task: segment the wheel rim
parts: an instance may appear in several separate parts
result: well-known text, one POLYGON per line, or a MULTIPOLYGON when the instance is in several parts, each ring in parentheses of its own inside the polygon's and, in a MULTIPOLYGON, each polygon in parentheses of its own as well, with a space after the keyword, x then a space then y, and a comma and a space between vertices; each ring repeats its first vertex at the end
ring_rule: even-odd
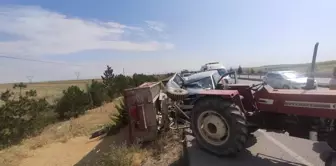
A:
POLYGON ((208 110, 201 113, 197 120, 197 128, 200 134, 204 140, 210 144, 217 146, 224 144, 228 139, 229 137, 230 129, 227 122, 224 117, 217 113, 217 112, 210 110, 208 110))

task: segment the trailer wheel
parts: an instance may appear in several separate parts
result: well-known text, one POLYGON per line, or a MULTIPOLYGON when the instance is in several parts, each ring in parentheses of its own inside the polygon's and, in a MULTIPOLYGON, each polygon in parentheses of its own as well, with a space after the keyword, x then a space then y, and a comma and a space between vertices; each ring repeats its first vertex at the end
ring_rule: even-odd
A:
POLYGON ((248 136, 248 132, 246 123, 246 119, 244 115, 240 110, 239 107, 218 97, 207 97, 197 102, 192 111, 192 120, 191 124, 192 130, 200 147, 205 150, 218 156, 231 156, 236 154, 246 147, 245 146, 248 136))

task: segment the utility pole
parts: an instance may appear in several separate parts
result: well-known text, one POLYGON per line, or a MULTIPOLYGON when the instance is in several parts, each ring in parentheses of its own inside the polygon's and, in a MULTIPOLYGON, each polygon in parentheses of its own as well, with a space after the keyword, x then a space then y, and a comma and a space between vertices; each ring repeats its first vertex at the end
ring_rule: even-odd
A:
POLYGON ((75 74, 78 81, 80 74, 80 72, 75 72, 75 74))
POLYGON ((32 80, 34 76, 27 76, 27 78, 29 81, 29 83, 32 83, 32 80))
POLYGON ((123 75, 125 75, 125 72, 123 67, 123 75))

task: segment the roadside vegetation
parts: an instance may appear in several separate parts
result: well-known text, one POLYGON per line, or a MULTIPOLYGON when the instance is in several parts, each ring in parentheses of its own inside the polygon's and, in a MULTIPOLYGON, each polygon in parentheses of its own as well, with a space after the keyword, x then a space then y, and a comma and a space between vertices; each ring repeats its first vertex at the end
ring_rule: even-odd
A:
MULTIPOLYGON (((23 144, 28 144, 28 150, 30 150, 42 147, 52 141, 65 142, 74 137, 89 135, 94 131, 105 126, 117 128, 121 128, 127 124, 128 115, 125 109, 121 96, 124 89, 138 86, 144 82, 151 81, 156 81, 169 76, 169 74, 158 77, 154 75, 134 74, 131 76, 127 76, 120 74, 116 75, 111 67, 108 65, 100 80, 92 80, 84 85, 78 86, 75 84, 71 84, 60 93, 51 98, 47 96, 39 95, 40 92, 30 87, 30 84, 19 83, 13 84, 10 89, 7 83, 7 88, 0 93, 0 163, 7 165, 17 165, 19 161, 18 157, 28 155, 21 149, 23 144)), ((116 165, 110 164, 123 157, 115 157, 125 152, 134 154, 145 156, 141 151, 137 145, 128 147, 122 145, 116 150, 112 150, 110 156, 109 154, 101 161, 107 165, 116 165)), ((129 160, 130 155, 125 155, 125 162, 129 160)), ((118 165, 128 165, 126 163, 118 165)))

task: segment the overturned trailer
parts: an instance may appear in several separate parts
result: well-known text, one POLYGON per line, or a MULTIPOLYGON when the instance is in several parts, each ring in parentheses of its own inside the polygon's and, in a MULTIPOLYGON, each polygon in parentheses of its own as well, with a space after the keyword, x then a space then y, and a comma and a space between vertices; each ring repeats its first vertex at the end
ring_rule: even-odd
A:
POLYGON ((128 111, 130 116, 129 121, 129 134, 130 138, 129 138, 132 142, 136 140, 143 141, 150 141, 154 140, 157 136, 159 130, 162 126, 158 117, 157 118, 158 114, 163 114, 160 112, 164 112, 168 109, 167 105, 164 105, 166 99, 167 99, 166 95, 162 91, 164 85, 160 82, 146 82, 141 85, 135 88, 126 89, 124 92, 124 99, 126 108, 128 111))

